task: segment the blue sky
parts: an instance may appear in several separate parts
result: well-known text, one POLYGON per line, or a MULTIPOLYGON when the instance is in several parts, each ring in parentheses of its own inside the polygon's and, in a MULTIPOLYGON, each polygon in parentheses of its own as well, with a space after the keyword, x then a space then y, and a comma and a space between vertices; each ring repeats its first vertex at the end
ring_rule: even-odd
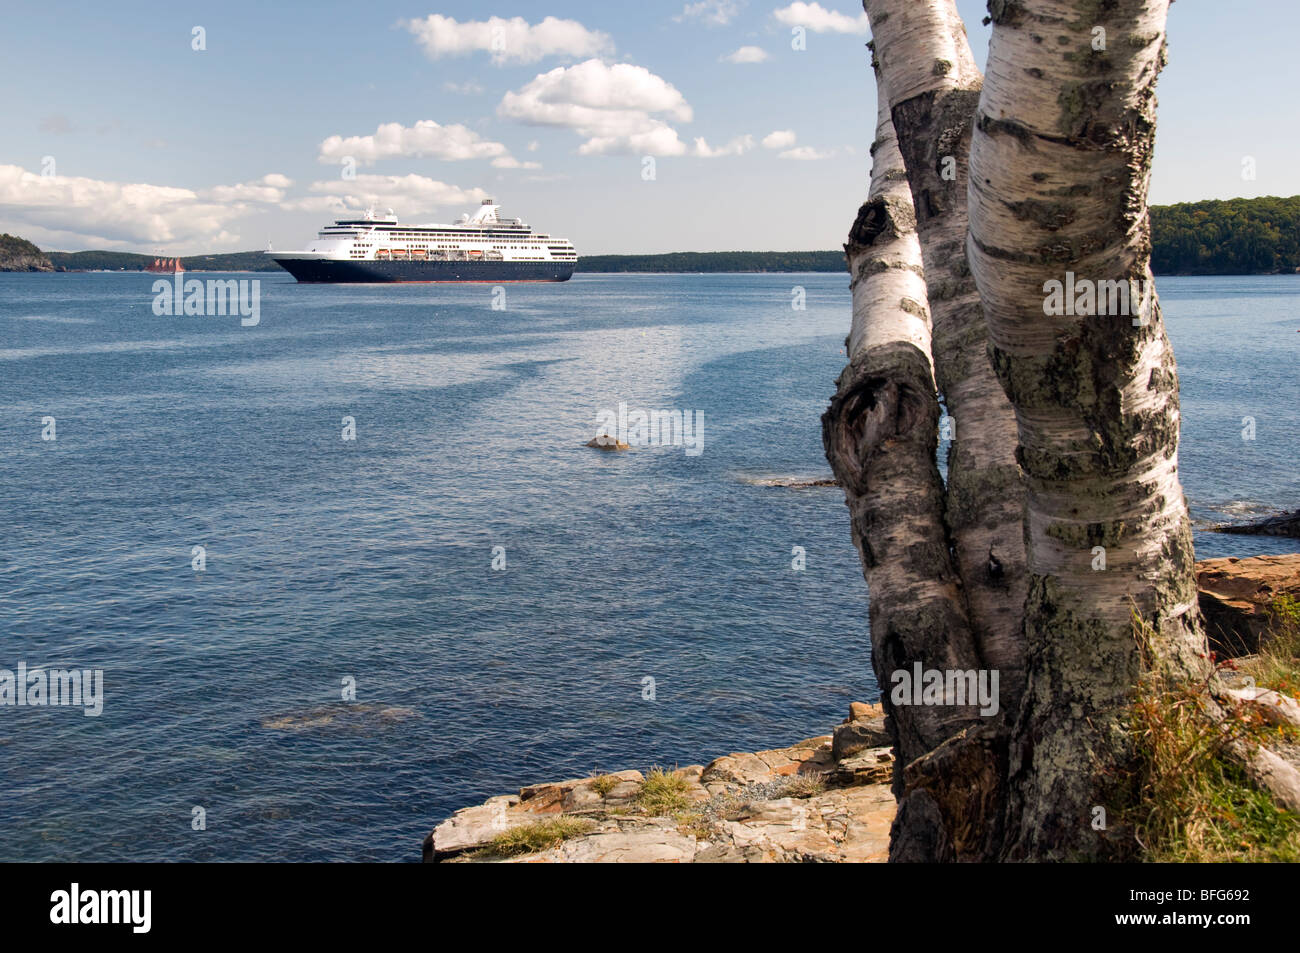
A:
MULTIPOLYGON (((173 254, 301 246, 338 210, 376 200, 409 221, 451 221, 489 195, 539 228, 574 241, 580 254, 745 249, 838 248, 866 190, 876 95, 852 0, 824 0, 815 12, 782 0, 641 2, 244 2, 207 3, 21 4, 6 9, 0 47, 6 82, 0 160, 0 229, 60 250, 104 248, 173 254), (792 22, 808 26, 805 50, 792 50, 792 22), (201 25, 207 49, 193 50, 193 30, 201 25), (346 155, 354 159, 356 179, 343 179, 346 155), (645 155, 654 155, 654 179, 644 178, 645 155), (489 27, 489 17, 524 22, 489 27)), ((1300 87, 1300 5, 1291 0, 1179 0, 1170 17, 1170 62, 1162 76, 1152 202, 1300 193, 1300 131, 1293 98, 1300 87), (1242 163, 1254 159, 1255 179, 1242 179, 1242 163)), ((958 0, 978 62, 983 63, 988 34, 982 1, 958 0)))

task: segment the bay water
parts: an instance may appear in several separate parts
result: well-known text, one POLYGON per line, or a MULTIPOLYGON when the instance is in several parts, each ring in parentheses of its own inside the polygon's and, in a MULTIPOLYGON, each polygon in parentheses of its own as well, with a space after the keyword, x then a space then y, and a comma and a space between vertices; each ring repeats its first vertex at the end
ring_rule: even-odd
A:
MULTIPOLYGON (((418 860, 421 837, 450 811, 526 784, 612 770, 699 763, 723 753, 782 745, 829 730, 853 700, 874 701, 865 591, 839 488, 772 485, 828 476, 818 422, 841 368, 850 307, 845 274, 588 275, 558 285, 481 285, 303 286, 282 275, 188 276, 260 281, 260 323, 244 328, 238 316, 155 316, 150 274, 0 275, 0 665, 104 670, 103 710, 0 707, 0 860, 418 860), (697 446, 640 447, 617 454, 586 448, 601 415, 617 415, 624 412, 694 412, 697 446)), ((1300 276, 1161 279, 1157 282, 1183 381, 1181 473, 1197 527, 1197 557, 1297 551, 1297 541, 1205 533, 1210 524, 1300 506, 1296 449, 1300 434, 1300 276)))

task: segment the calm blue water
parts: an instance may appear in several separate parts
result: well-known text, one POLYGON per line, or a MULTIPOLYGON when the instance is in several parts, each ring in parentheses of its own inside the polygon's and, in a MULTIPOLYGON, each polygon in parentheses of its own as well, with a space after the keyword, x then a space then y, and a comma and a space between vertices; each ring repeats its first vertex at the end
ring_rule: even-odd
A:
MULTIPOLYGON (((0 859, 141 859, 414 860, 429 827, 456 808, 529 782, 621 768, 696 763, 726 752, 788 743, 838 722, 850 700, 876 698, 866 631, 866 598, 839 490, 756 486, 762 477, 826 475, 818 420, 842 363, 849 300, 845 275, 581 276, 566 284, 509 286, 506 311, 493 311, 488 286, 314 287, 263 275, 261 325, 244 329, 231 317, 154 317, 149 275, 0 275, 0 664, 105 669, 105 713, 93 719, 74 709, 0 709, 0 859), (662 447, 609 455, 583 447, 602 409, 702 411, 704 453, 662 447), (346 677, 356 678, 358 705, 336 705, 346 677), (193 545, 207 547, 206 572, 190 569, 193 545), (790 309, 794 284, 807 288, 807 311, 790 309), (57 441, 41 441, 41 419, 57 418, 57 441), (206 808, 207 831, 191 831, 192 807, 206 808), (341 417, 356 418, 357 440, 341 440, 341 417), (806 548, 807 570, 791 570, 792 546, 806 548), (494 546, 506 547, 506 571, 490 569, 494 546), (656 700, 642 700, 643 678, 655 678, 656 700)), ((1160 289, 1180 363, 1184 393, 1183 475, 1196 519, 1212 521, 1297 504, 1299 278, 1161 279, 1160 289), (1256 417, 1257 440, 1241 440, 1242 416, 1256 417)), ((1199 534, 1200 556, 1295 551, 1295 541, 1199 534)))

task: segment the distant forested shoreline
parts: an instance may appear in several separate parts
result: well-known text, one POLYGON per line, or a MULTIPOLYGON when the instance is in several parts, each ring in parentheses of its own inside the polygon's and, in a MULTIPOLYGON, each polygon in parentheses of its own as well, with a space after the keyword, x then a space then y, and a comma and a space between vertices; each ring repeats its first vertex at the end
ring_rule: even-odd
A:
POLYGON ((1282 198, 1269 196, 1253 199, 1212 200, 1151 207, 1152 235, 1152 267, 1155 275, 1232 275, 1294 273, 1300 270, 1300 196, 1282 198))
MULTIPOLYGON (((1239 275, 1293 273, 1300 271, 1300 196, 1206 201, 1151 207, 1152 237, 1152 268, 1156 275, 1239 275)), ((636 255, 580 255, 576 271, 588 273, 692 273, 843 272, 846 267, 842 250, 816 251, 765 251, 683 252, 636 255)), ((43 254, 57 271, 117 270, 142 272, 157 256, 107 251, 47 252, 43 254)), ((283 270, 261 251, 182 257, 187 271, 243 271, 276 272, 283 270)))
MULTIPOLYGON (((103 270, 142 271, 160 256, 108 251, 84 251, 80 252, 44 252, 57 271, 92 271, 103 270)), ((278 272, 283 270, 262 251, 251 251, 210 255, 182 256, 181 260, 185 269, 191 271, 247 271, 278 272)))

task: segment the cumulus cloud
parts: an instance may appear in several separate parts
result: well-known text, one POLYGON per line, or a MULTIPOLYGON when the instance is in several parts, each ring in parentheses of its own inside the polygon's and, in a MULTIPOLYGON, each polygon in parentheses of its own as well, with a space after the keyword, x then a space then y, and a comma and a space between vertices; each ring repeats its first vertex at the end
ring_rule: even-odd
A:
POLYGON ((825 9, 818 2, 808 3, 801 0, 786 7, 775 10, 773 14, 778 21, 788 26, 802 26, 815 33, 866 34, 870 29, 866 14, 862 13, 855 17, 835 11, 825 9))
POLYGON ((504 156, 493 160, 491 164, 494 168, 509 169, 540 169, 542 164, 531 161, 521 161, 510 156, 504 156))
POLYGON ((595 58, 570 67, 559 67, 537 76, 518 91, 507 92, 496 110, 500 116, 533 125, 566 127, 587 139, 579 149, 580 154, 634 153, 667 156, 687 154, 689 149, 663 117, 689 122, 694 117, 690 105, 674 86, 645 68, 628 64, 609 65, 595 58))
POLYGON ((771 149, 785 149, 794 145, 797 138, 796 133, 792 130, 778 130, 770 133, 762 139, 761 143, 764 148, 771 149))
POLYGON ((228 245, 239 241, 239 235, 227 226, 259 204, 279 202, 291 180, 275 173, 240 185, 212 187, 201 191, 142 183, 125 183, 70 176, 41 176, 14 165, 0 165, 0 214, 9 222, 48 237, 47 241, 69 246, 118 248, 145 245, 228 245))
POLYGON ((801 146, 778 153, 778 158, 794 160, 809 161, 828 159, 835 155, 835 150, 819 150, 810 146, 801 146))
POLYGON ((749 45, 745 45, 720 59, 735 64, 742 64, 761 63, 768 59, 768 53, 760 47, 749 45))
POLYGON ((336 134, 324 140, 318 147, 318 162, 338 162, 349 156, 368 166, 381 159, 396 158, 433 158, 450 161, 500 157, 508 154, 507 147, 500 143, 485 140, 476 132, 463 125, 442 125, 432 120, 423 120, 408 128, 396 122, 381 124, 373 135, 343 137, 336 134))
POLYGON ((558 67, 535 78, 519 90, 506 93, 497 109, 500 116, 529 124, 569 128, 587 140, 578 147, 581 155, 625 154, 711 158, 741 154, 754 146, 753 136, 740 136, 719 147, 711 147, 704 138, 696 138, 689 146, 667 120, 691 121, 694 113, 682 94, 674 86, 645 68, 628 64, 608 64, 594 59, 569 67, 558 67))
POLYGON ((360 174, 352 180, 317 181, 308 185, 308 191, 315 194, 309 197, 283 203, 282 208, 295 211, 326 211, 341 212, 360 211, 372 206, 379 208, 392 208, 405 218, 444 207, 475 205, 490 195, 480 188, 465 189, 415 174, 399 175, 360 174))
POLYGON ((708 24, 720 26, 730 23, 738 13, 743 4, 737 0, 699 0, 699 2, 687 3, 680 14, 673 17, 674 21, 679 22, 690 20, 698 20, 708 24))
POLYGON ((431 59, 489 51, 495 64, 535 62, 547 56, 583 57, 600 55, 614 51, 613 42, 606 33, 586 29, 580 22, 548 16, 539 23, 530 25, 522 16, 509 19, 492 17, 485 21, 468 21, 461 23, 450 17, 434 14, 420 20, 399 21, 411 33, 431 59))
POLYGON ((268 174, 254 181, 231 186, 218 186, 199 192, 200 197, 223 203, 254 203, 277 204, 284 200, 284 191, 292 185, 292 180, 280 174, 268 174))
POLYGON ((710 147, 704 138, 695 138, 691 154, 700 158, 715 158, 742 154, 753 148, 754 140, 752 135, 743 135, 733 139, 723 146, 715 148, 710 147))
POLYGON ((573 106, 598 110, 625 110, 666 113, 679 120, 691 121, 692 111, 681 93, 671 84, 643 67, 624 63, 608 65, 599 60, 592 59, 570 67, 559 67, 538 76, 517 94, 508 93, 502 103, 535 103, 539 106, 573 106))

